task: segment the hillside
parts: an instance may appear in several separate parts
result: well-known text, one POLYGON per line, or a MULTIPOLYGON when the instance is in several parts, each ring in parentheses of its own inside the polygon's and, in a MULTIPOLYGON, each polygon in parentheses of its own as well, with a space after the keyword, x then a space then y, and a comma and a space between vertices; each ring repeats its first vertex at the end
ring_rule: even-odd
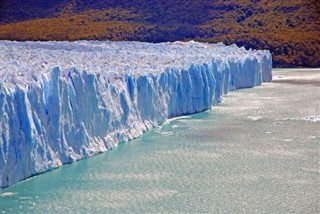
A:
POLYGON ((17 40, 77 40, 81 39, 100 40, 133 40, 155 42, 183 40, 195 40, 209 42, 223 42, 227 44, 235 43, 246 48, 265 49, 270 49, 273 55, 275 67, 320 67, 320 2, 316 0, 277 1, 273 0, 230 0, 226 1, 220 0, 137 0, 128 1, 120 0, 102 0, 96 1, 90 0, 86 1, 74 0, 70 1, 64 0, 47 1, 35 0, 0 0, 0 39, 17 40))

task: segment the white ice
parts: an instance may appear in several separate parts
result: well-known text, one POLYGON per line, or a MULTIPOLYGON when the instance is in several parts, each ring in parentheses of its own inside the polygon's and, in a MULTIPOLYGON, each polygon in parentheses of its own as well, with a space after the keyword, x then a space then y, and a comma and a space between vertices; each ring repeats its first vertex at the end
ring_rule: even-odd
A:
POLYGON ((245 50, 234 45, 212 44, 193 42, 180 42, 155 44, 136 42, 106 42, 88 41, 66 42, 22 42, 0 41, 0 188, 8 186, 31 176, 110 149, 125 141, 138 137, 147 130, 164 122, 169 118, 203 111, 211 108, 214 103, 220 102, 222 98, 229 90, 259 85, 264 81, 271 81, 272 58, 269 51, 245 50))

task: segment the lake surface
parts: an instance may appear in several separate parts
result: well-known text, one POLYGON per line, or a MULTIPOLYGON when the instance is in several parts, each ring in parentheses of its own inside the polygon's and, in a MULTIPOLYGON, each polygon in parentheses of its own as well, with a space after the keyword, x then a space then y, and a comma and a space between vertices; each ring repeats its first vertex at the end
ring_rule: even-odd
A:
POLYGON ((282 69, 273 71, 274 81, 255 88, 234 91, 228 94, 222 103, 205 112, 172 120, 165 124, 146 133, 140 138, 121 145, 115 149, 94 157, 74 163, 32 178, 0 191, 0 209, 2 213, 320 213, 320 172, 320 70, 302 70, 282 69))

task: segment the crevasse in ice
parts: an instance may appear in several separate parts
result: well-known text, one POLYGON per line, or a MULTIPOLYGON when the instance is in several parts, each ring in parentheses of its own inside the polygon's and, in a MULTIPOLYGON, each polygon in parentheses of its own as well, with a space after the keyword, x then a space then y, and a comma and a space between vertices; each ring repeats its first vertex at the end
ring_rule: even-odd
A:
POLYGON ((269 51, 248 50, 232 45, 198 43, 193 41, 155 44, 136 42, 104 42, 88 41, 66 42, 22 42, 0 41, 0 165, 0 187, 2 188, 34 175, 89 156, 106 151, 124 142, 140 136, 145 131, 174 117, 210 109, 213 104, 221 101, 223 95, 234 89, 255 86, 272 79, 272 59, 269 51))

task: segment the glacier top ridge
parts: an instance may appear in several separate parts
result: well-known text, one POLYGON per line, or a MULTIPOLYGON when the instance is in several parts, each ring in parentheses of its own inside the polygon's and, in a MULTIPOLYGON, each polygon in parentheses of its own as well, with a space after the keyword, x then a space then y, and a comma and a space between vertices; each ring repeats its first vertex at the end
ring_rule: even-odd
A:
POLYGON ((240 48, 235 45, 227 46, 222 43, 214 44, 196 42, 192 41, 188 42, 171 42, 152 44, 153 43, 140 42, 80 41, 70 42, 66 41, 60 42, 56 41, 44 42, 28 42, 0 41, 0 54, 1 58, 0 69, 0 81, 12 86, 16 85, 27 86, 28 83, 37 81, 41 76, 48 79, 51 71, 54 67, 59 67, 63 76, 67 76, 70 69, 75 67, 81 71, 85 70, 89 73, 95 73, 99 75, 103 75, 111 81, 121 77, 127 73, 133 76, 140 75, 156 75, 165 71, 166 68, 188 69, 192 63, 197 64, 209 63, 212 59, 241 61, 259 55, 264 55, 266 51, 247 50, 243 47, 240 48))

